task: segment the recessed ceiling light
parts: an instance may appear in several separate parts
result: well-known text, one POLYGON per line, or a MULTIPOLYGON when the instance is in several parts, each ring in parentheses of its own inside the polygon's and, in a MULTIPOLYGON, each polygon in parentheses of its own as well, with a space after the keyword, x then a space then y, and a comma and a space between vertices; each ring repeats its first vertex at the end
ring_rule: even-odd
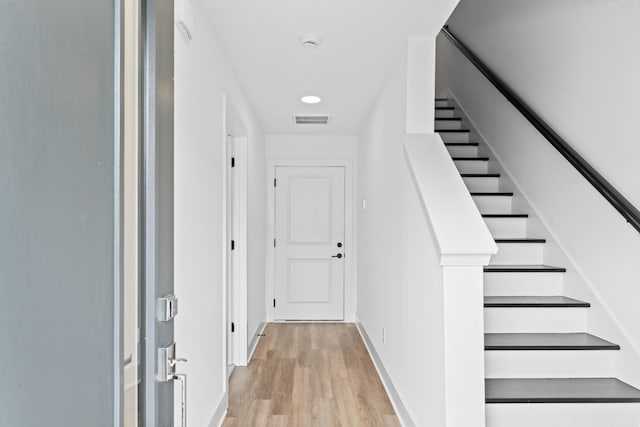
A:
POLYGON ((306 104, 316 104, 321 102, 323 100, 320 98, 321 97, 309 95, 311 96, 303 96, 300 101, 306 104))

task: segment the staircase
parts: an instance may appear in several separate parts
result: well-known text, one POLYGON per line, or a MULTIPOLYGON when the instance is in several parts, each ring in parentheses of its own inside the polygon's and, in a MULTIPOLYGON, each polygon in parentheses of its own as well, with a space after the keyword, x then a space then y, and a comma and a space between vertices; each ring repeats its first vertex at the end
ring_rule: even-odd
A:
POLYGON ((618 345, 586 332, 587 313, 590 303, 563 296, 563 277, 566 271, 565 267, 544 265, 543 260, 546 240, 527 234, 528 212, 512 212, 513 191, 504 191, 500 174, 491 171, 492 160, 484 154, 490 152, 484 145, 472 139, 473 131, 453 101, 439 98, 436 102, 435 125, 499 248, 484 272, 486 407, 486 422, 488 427, 591 427, 621 427, 640 426, 640 391, 614 377, 616 352, 621 349, 618 345))

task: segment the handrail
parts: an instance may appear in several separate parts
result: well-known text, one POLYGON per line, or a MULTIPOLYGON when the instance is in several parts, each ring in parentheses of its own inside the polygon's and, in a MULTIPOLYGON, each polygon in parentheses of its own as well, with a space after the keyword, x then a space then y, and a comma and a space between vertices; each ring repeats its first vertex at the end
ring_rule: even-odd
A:
POLYGON ((462 42, 445 26, 441 31, 460 51, 496 88, 569 162, 636 230, 640 233, 640 211, 600 174, 536 113, 499 77, 472 51, 462 42))

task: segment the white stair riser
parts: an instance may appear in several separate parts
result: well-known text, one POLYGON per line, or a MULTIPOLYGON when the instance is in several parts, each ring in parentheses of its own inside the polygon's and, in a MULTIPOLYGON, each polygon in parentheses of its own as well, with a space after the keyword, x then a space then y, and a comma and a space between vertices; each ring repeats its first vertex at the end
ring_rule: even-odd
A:
POLYGON ((445 142, 470 142, 469 139, 469 133, 467 132, 442 132, 444 133, 440 133, 441 139, 445 142))
POLYGON ((436 119, 435 122, 435 128, 438 129, 460 129, 462 128, 462 124, 460 120, 440 120, 436 119))
POLYGON ((470 192, 497 192, 499 188, 499 178, 491 177, 464 177, 463 179, 466 185, 470 192))
POLYGON ((449 101, 447 100, 436 100, 435 103, 435 107, 445 107, 450 106, 449 101))
POLYGON ((460 173, 488 173, 488 161, 466 160, 455 160, 454 162, 457 168, 460 173))
POLYGON ((494 238, 522 238, 526 236, 527 218, 484 218, 485 222, 494 238))
POLYGON ((504 196, 472 196, 479 210, 483 214, 506 214, 511 213, 511 207, 512 197, 504 196))
POLYGON ((486 404, 486 427, 618 427, 635 427, 640 425, 640 403, 581 403, 559 404, 486 404))
POLYGON ((525 350, 521 351, 501 350, 486 350, 485 355, 485 378, 562 378, 585 377, 615 377, 615 350, 525 350))
POLYGON ((511 272, 508 273, 484 272, 484 295, 489 296, 537 296, 562 295, 563 281, 564 274, 552 272, 547 273, 511 272))
POLYGON ((456 114, 455 110, 450 110, 446 109, 448 110, 436 110, 435 113, 435 118, 451 118, 456 116, 456 114))
POLYGON ((567 307, 488 307, 484 309, 484 315, 485 333, 558 333, 581 332, 586 331, 586 308, 567 307))
POLYGON ((498 253, 492 256, 490 263, 495 265, 506 264, 504 265, 523 264, 543 264, 543 256, 544 244, 540 243, 498 243, 498 253))
POLYGON ((447 150, 452 157, 478 157, 478 146, 446 146, 447 150))

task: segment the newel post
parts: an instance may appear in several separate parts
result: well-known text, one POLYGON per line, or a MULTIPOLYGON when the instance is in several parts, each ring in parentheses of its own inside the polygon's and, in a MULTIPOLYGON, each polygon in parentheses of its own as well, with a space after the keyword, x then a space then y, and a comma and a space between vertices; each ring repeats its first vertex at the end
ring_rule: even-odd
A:
POLYGON ((483 266, 489 263, 489 255, 443 255, 441 261, 443 270, 444 340, 444 363, 445 411, 446 427, 485 427, 485 398, 484 385, 485 381, 484 358, 484 323, 483 266))

